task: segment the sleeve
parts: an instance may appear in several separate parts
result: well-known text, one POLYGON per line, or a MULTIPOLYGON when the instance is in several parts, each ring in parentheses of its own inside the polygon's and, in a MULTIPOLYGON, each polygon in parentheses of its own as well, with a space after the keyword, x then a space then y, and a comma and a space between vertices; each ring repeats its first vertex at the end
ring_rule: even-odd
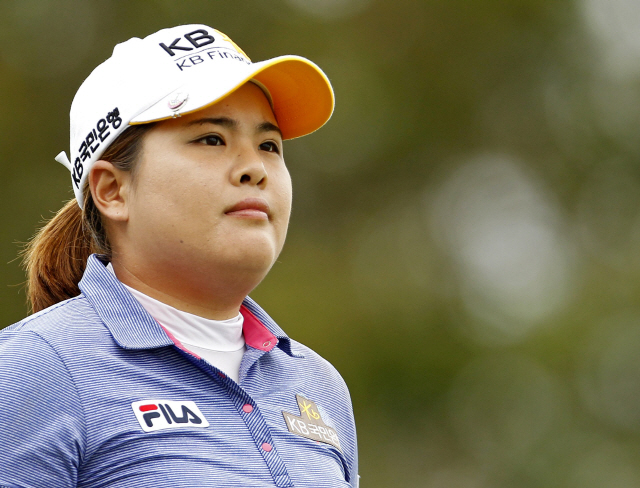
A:
POLYGON ((7 488, 69 488, 76 487, 78 467, 85 444, 84 417, 76 388, 66 367, 54 349, 37 334, 27 331, 11 332, 0 334, 0 487, 7 488))
POLYGON ((347 413, 349 428, 349 439, 347 444, 348 456, 350 463, 350 468, 349 481, 353 488, 359 488, 358 451, 356 428, 352 403, 349 392, 346 386, 343 382, 347 400, 349 409, 347 413))
POLYGON ((346 461, 346 473, 348 483, 354 488, 358 488, 359 479, 358 470, 358 447, 355 420, 351 396, 348 388, 346 382, 334 366, 325 359, 318 356, 325 365, 325 370, 327 373, 323 376, 330 379, 330 383, 327 384, 329 390, 333 391, 337 395, 335 405, 337 410, 336 415, 333 420, 339 425, 342 435, 340 441, 346 461))

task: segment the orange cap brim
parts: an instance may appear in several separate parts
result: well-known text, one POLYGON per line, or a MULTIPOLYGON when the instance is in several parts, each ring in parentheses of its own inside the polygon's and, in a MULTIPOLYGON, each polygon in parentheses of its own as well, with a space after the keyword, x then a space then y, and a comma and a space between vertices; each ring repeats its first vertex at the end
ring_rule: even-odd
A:
POLYGON ((304 58, 293 56, 286 56, 256 64, 263 64, 253 77, 268 89, 272 98, 274 112, 284 139, 292 139, 306 135, 322 127, 329 119, 333 113, 335 102, 333 90, 330 82, 324 73, 315 64, 304 58))

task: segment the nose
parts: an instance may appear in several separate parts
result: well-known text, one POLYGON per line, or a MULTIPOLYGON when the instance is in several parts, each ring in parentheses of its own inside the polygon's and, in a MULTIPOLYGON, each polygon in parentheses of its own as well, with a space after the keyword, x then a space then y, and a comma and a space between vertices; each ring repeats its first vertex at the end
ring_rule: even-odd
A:
POLYGON ((268 177, 266 169, 260 155, 257 151, 249 149, 245 149, 237 156, 235 165, 231 174, 231 180, 233 184, 237 186, 244 185, 251 185, 263 188, 266 186, 268 177))

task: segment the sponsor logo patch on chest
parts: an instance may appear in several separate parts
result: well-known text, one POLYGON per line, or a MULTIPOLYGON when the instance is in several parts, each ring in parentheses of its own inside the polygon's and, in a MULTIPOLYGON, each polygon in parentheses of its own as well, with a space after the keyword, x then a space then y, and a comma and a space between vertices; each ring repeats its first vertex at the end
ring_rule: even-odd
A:
POLYGON ((331 427, 325 424, 320 414, 317 406, 314 402, 296 394, 297 401, 301 415, 297 416, 284 411, 282 412, 289 431, 294 434, 310 439, 332 445, 340 450, 341 448, 337 432, 331 427))
POLYGON ((209 423, 194 402, 189 401, 147 400, 131 403, 134 413, 144 432, 149 432, 166 429, 189 427, 199 427, 204 428, 209 427, 209 423))

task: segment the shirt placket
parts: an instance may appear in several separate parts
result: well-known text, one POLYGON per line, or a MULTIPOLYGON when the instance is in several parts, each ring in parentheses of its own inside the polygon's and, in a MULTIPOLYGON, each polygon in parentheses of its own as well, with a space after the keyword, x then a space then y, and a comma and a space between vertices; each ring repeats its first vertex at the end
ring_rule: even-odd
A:
MULTIPOLYGON (((280 456, 272 437, 270 429, 255 400, 241 386, 218 369, 201 359, 195 357, 184 350, 179 351, 190 359, 189 360, 214 377, 216 381, 222 385, 229 396, 239 415, 243 420, 253 439, 256 447, 261 454, 268 468, 276 486, 283 488, 294 486, 284 462, 280 456)), ((239 379, 240 383, 249 369, 267 352, 248 346, 242 361, 239 379)))

